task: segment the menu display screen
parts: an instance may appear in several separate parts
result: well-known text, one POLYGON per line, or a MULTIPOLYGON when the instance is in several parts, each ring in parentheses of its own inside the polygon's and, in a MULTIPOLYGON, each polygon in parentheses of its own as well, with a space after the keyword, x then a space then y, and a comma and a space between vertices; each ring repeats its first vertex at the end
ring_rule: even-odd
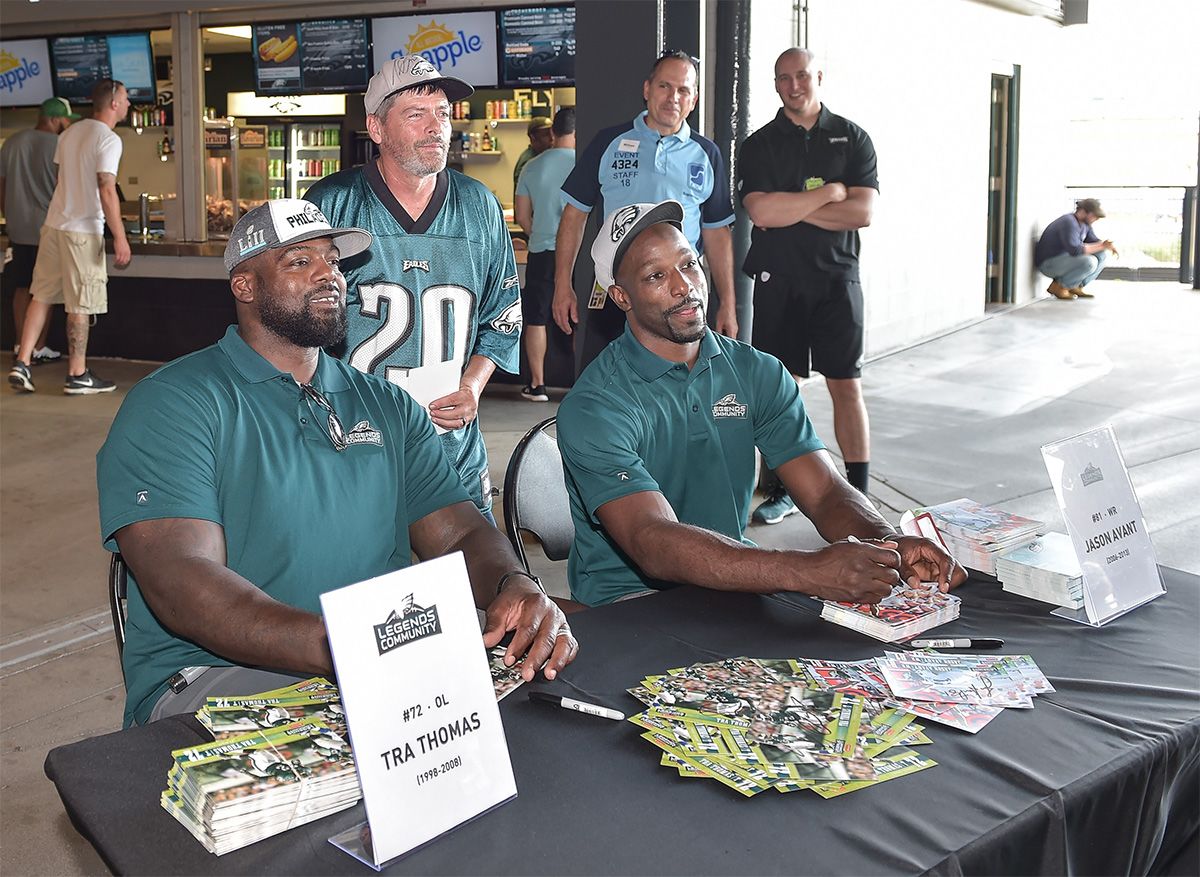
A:
POLYGON ((107 39, 111 77, 124 83, 132 103, 149 103, 155 101, 155 76, 152 49, 148 33, 109 35, 107 39))
POLYGON ((54 93, 73 102, 89 102, 93 88, 99 80, 106 78, 117 79, 125 84, 131 104, 153 103, 156 97, 156 87, 153 56, 149 32, 126 34, 69 36, 52 38, 51 43, 51 54, 54 71, 54 93))
POLYGON ((327 19, 292 23, 258 24, 254 26, 254 57, 256 68, 256 94, 261 95, 284 95, 359 92, 365 91, 371 72, 369 68, 370 46, 366 19, 327 19))
POLYGON ((501 42, 502 86, 553 85, 574 85, 575 71, 575 7, 542 7, 538 8, 514 8, 501 11, 501 42))

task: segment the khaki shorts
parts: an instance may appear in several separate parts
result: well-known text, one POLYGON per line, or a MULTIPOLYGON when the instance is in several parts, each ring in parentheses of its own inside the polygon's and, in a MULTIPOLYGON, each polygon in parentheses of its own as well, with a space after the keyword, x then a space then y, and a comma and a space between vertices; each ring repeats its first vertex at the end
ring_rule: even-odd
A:
POLYGON ((35 300, 49 304, 64 304, 67 313, 92 315, 107 313, 107 274, 103 235, 58 230, 44 225, 41 230, 37 261, 34 269, 30 293, 35 300))

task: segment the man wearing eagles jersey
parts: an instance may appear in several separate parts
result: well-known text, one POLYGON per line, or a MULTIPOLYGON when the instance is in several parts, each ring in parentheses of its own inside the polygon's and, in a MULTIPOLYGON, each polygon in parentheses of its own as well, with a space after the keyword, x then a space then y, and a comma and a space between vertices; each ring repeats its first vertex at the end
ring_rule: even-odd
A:
POLYGON ((511 241, 498 201, 481 183, 445 167, 451 130, 450 102, 464 99, 474 91, 466 82, 443 75, 419 54, 390 59, 371 79, 364 99, 369 137, 379 146, 380 156, 364 166, 336 173, 313 186, 306 194, 334 224, 365 228, 374 235, 375 245, 362 257, 343 264, 348 284, 349 329, 344 357, 355 367, 403 386, 428 383, 414 370, 443 368, 455 375, 427 406, 448 456, 479 509, 490 516, 490 484, 486 451, 477 421, 479 396, 496 367, 516 373, 521 319, 519 284, 511 241))

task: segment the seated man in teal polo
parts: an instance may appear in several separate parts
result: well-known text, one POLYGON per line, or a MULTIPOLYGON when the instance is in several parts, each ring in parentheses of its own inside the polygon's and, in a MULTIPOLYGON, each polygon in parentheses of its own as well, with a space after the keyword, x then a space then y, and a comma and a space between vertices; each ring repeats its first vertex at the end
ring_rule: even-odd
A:
POLYGON ((598 279, 627 316, 625 331, 586 368, 559 408, 557 428, 576 533, 568 564, 573 599, 593 606, 684 584, 726 590, 764 593, 794 591, 833 600, 877 602, 900 580, 936 581, 944 591, 965 581, 966 573, 937 543, 897 533, 838 471, 808 419, 795 381, 777 359, 706 328, 707 286, 695 252, 682 232, 683 209, 676 201, 626 206, 608 215, 591 249, 598 279), (744 538, 754 485, 756 446, 798 506, 831 544, 818 550, 763 550, 744 538))
POLYGON ((562 613, 522 569, 506 538, 480 516, 442 450, 427 412, 395 385, 359 372, 321 351, 345 336, 346 286, 338 261, 369 249, 372 235, 360 229, 333 229, 315 204, 290 199, 269 202, 245 214, 235 227, 224 255, 239 322, 217 344, 168 364, 135 385, 124 402, 97 459, 102 537, 107 548, 122 553, 131 573, 125 663, 127 725, 197 709, 209 694, 245 695, 334 671, 318 602, 322 592, 405 567, 413 554, 422 559, 463 551, 477 606, 487 609, 483 646, 494 647, 508 631, 516 631, 505 661, 526 655, 523 673, 528 680, 541 668, 550 679, 573 658, 577 647, 562 613))

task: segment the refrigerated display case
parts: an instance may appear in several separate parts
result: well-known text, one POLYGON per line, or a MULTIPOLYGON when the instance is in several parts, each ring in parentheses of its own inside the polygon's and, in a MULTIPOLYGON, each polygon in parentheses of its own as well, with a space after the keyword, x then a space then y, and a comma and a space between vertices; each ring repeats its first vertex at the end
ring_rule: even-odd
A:
POLYGON ((227 239, 240 216, 267 200, 269 191, 268 171, 269 163, 266 131, 260 126, 249 125, 229 119, 204 121, 205 167, 205 193, 208 235, 210 239, 227 239))
POLYGON ((313 122, 273 122, 268 125, 269 184, 270 198, 288 197, 300 199, 314 182, 341 169, 341 137, 340 120, 326 120, 313 122))

